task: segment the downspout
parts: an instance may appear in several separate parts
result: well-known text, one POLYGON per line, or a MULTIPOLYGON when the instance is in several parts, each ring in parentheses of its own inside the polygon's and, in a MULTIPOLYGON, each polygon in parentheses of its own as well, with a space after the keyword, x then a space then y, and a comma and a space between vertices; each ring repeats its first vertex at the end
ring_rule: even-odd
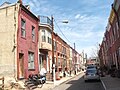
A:
POLYGON ((15 37, 16 29, 16 15, 15 17, 16 13, 16 5, 15 3, 14 14, 14 29, 13 40, 14 44, 12 52, 14 52, 14 60, 13 64, 14 70, 14 76, 15 80, 17 80, 16 73, 16 63, 15 59, 16 61, 15 57, 16 45, 15 37))
POLYGON ((38 23, 38 36, 37 34, 38 38, 37 40, 38 46, 38 68, 39 66, 38 71, 39 69, 38 73, 40 73, 41 66, 40 65, 40 51, 39 51, 40 39, 39 32, 40 34, 40 16, 38 15, 39 22, 38 23))

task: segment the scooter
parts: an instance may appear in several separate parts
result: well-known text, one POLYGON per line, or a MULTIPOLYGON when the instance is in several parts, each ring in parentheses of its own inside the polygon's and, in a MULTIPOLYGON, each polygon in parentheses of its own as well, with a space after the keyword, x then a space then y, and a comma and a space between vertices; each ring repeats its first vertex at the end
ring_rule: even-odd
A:
POLYGON ((44 84, 46 81, 46 76, 41 76, 38 74, 35 75, 40 82, 40 83, 44 84))
POLYGON ((36 87, 34 88, 39 87, 41 88, 46 81, 46 78, 44 77, 39 76, 41 75, 36 74, 34 75, 30 74, 28 78, 29 79, 25 81, 25 86, 29 87, 27 88, 36 87))

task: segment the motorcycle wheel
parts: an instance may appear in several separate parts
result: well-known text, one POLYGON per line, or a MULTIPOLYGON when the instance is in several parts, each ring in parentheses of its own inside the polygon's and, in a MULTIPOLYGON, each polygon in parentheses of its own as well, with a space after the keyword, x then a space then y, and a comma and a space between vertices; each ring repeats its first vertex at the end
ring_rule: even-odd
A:
POLYGON ((37 86, 38 88, 42 88, 43 84, 42 83, 37 86))

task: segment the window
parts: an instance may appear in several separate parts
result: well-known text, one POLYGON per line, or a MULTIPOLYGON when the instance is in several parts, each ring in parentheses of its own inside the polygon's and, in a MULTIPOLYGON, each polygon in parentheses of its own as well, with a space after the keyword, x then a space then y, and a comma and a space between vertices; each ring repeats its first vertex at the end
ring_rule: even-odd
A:
POLYGON ((42 42, 46 42, 46 35, 45 37, 46 33, 45 35, 45 30, 42 30, 42 42))
POLYGON ((64 47, 62 45, 62 53, 64 53, 64 47))
POLYGON ((115 34, 115 27, 113 27, 113 44, 116 39, 115 34))
POLYGON ((66 48, 64 46, 64 54, 66 54, 66 48))
POLYGON ((52 33, 48 32, 48 43, 51 44, 52 43, 51 38, 51 34, 52 33))
POLYGON ((57 49, 57 43, 58 42, 54 41, 54 51, 58 50, 57 49))
POLYGON ((119 39, 119 31, 118 22, 116 22, 116 24, 117 36, 119 39))
POLYGON ((34 53, 32 52, 28 52, 28 69, 34 69, 34 53))
POLYGON ((35 41, 35 28, 36 27, 32 26, 32 40, 35 41))
POLYGON ((48 43, 51 44, 51 38, 48 37, 48 43))
POLYGON ((21 19, 21 35, 22 37, 26 37, 26 33, 25 28, 26 24, 25 20, 21 19))
POLYGON ((62 53, 65 54, 66 54, 66 49, 63 45, 62 47, 62 53))
POLYGON ((58 66, 60 66, 60 58, 58 58, 58 66))

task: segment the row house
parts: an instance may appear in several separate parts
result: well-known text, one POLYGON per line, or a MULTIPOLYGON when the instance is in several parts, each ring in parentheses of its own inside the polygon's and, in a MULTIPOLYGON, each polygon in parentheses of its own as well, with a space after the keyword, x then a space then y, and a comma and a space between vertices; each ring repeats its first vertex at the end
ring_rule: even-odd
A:
POLYGON ((114 65, 118 70, 120 67, 120 1, 118 0, 114 0, 114 3, 112 4, 112 8, 108 22, 108 23, 104 37, 101 46, 100 44, 99 56, 101 61, 101 65, 104 66, 108 67, 109 68, 114 65))
POLYGON ((29 7, 23 5, 21 1, 16 2, 18 3, 11 4, 7 2, 6 2, 0 6, 0 72, 1 70, 0 75, 8 76, 13 77, 17 79, 27 78, 29 74, 34 73, 38 73, 38 30, 39 20, 29 9, 29 7))
POLYGON ((69 57, 69 45, 59 36, 57 35, 59 34, 54 33, 54 37, 53 35, 54 39, 54 48, 55 46, 54 50, 54 54, 55 56, 54 55, 55 59, 56 70, 57 68, 56 72, 60 73, 58 72, 64 73, 67 69, 68 71, 68 67, 69 59, 68 61, 69 57))
POLYGON ((73 48, 71 47, 70 46, 69 51, 70 51, 69 56, 70 54, 69 59, 69 67, 70 73, 72 71, 73 67, 73 57, 72 59, 73 55, 72 57, 73 53, 72 55, 73 48))
MULTIPOLYGON (((52 76, 52 66, 53 62, 52 57, 52 24, 51 19, 45 16, 40 16, 40 23, 39 28, 40 26, 39 33, 39 60, 40 64, 39 68, 41 68, 43 66, 45 67, 48 73, 47 74, 47 79, 53 79, 51 78, 52 76)), ((68 44, 55 33, 53 33, 53 37, 54 49, 54 55, 55 67, 55 71, 56 73, 61 71, 64 67, 64 71, 65 70, 67 62, 67 53, 69 52, 65 51, 69 48, 66 47, 67 45, 68 44)))
POLYGON ((39 51, 39 61, 38 59, 39 63, 39 72, 43 66, 44 67, 45 67, 48 73, 47 75, 47 79, 51 79, 52 75, 51 77, 52 69, 52 23, 50 19, 51 18, 49 18, 45 16, 39 16, 40 20, 39 29, 39 47, 38 45, 39 51))
MULTIPOLYGON (((69 72, 75 69, 72 68, 74 68, 74 64, 81 64, 79 63, 81 62, 76 60, 81 60, 77 58, 81 55, 77 53, 79 52, 77 52, 65 42, 57 33, 53 33, 54 49, 54 58, 55 66, 56 78, 58 77, 60 73, 62 73, 62 77, 65 71, 69 72), (76 61, 76 62, 74 61, 75 59, 76 61), (74 53, 76 52, 76 54, 74 53)), ((47 74, 47 79, 53 79, 51 78, 52 76, 52 62, 53 64, 52 57, 52 39, 51 41, 52 37, 52 23, 50 18, 45 16, 40 16, 39 35, 39 65, 40 63, 39 67, 40 69, 43 65, 45 67, 48 73, 47 74)))
POLYGON ((76 62, 77 68, 77 72, 81 70, 81 56, 78 52, 77 54, 77 64, 76 62))
POLYGON ((71 72, 76 70, 76 72, 79 70, 81 65, 80 66, 81 62, 81 58, 80 60, 81 55, 74 49, 67 44, 62 38, 58 36, 59 35, 54 33, 55 50, 54 54, 55 52, 55 55, 56 59, 55 57, 56 62, 55 60, 56 64, 55 62, 57 68, 57 72, 59 73, 62 72, 62 73, 66 72, 70 74, 71 72))
MULTIPOLYGON (((38 16, 38 17, 30 11, 30 7, 27 5, 23 5, 21 0, 20 0, 16 3, 12 4, 6 2, 0 6, 0 54, 0 75, 12 77, 16 79, 26 79, 31 74, 38 74, 43 66, 44 67, 45 67, 48 73, 47 74, 47 79, 51 79, 53 73, 52 70, 52 66, 53 62, 52 57, 52 23, 50 18, 43 16, 38 16)), ((55 68, 56 75, 58 78, 59 73, 62 72, 62 76, 65 71, 69 73, 70 71, 75 70, 74 67, 76 64, 78 69, 78 66, 79 68, 81 63, 80 58, 80 54, 63 40, 60 36, 55 33, 53 33, 54 48, 54 52, 55 68)))
POLYGON ((100 49, 98 54, 100 61, 100 66, 103 67, 104 67, 105 64, 107 66, 106 60, 108 59, 106 59, 105 48, 105 41, 103 37, 103 40, 100 46, 100 49))

